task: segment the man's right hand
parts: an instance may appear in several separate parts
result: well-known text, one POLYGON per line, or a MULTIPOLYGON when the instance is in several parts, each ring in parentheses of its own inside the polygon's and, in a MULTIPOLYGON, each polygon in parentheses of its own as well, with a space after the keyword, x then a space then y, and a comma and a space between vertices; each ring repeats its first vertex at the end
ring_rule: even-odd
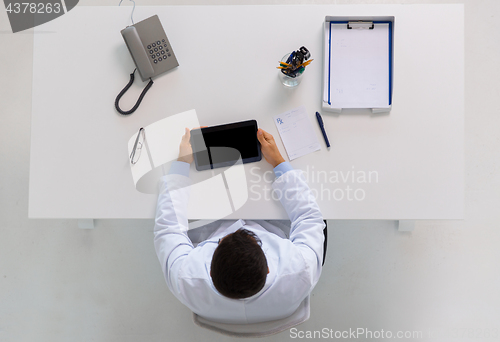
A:
POLYGON ((261 145, 261 150, 265 160, 273 166, 273 168, 285 161, 278 149, 274 139, 272 135, 262 129, 258 129, 257 137, 261 145))

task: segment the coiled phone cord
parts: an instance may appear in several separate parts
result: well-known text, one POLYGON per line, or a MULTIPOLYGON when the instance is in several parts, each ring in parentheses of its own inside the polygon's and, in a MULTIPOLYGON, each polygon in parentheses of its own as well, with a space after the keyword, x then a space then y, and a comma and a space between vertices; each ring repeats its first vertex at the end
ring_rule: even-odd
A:
POLYGON ((133 113, 138 108, 144 97, 146 93, 151 87, 154 83, 151 78, 149 82, 143 90, 134 106, 129 110, 127 111, 123 111, 119 106, 119 102, 122 96, 126 93, 133 83, 135 78, 134 76, 136 69, 134 69, 134 71, 130 76, 130 80, 129 82, 122 90, 118 95, 115 101, 115 107, 118 112, 123 115, 128 115, 133 113))

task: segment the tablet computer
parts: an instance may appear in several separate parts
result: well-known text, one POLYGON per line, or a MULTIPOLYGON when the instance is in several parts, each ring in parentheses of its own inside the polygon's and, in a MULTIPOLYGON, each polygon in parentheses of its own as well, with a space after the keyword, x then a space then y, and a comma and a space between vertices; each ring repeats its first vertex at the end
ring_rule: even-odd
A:
POLYGON ((191 130, 191 142, 196 168, 198 171, 228 166, 233 165, 241 159, 242 163, 247 163, 259 161, 262 159, 260 144, 257 138, 257 131, 258 129, 256 120, 240 122, 191 130))

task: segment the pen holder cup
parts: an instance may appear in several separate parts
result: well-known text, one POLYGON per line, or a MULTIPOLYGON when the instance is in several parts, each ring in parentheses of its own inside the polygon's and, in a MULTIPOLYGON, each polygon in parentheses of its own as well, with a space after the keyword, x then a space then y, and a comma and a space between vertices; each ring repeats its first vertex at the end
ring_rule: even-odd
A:
MULTIPOLYGON (((296 76, 294 77, 289 76, 283 73, 281 68, 279 70, 278 77, 283 85, 288 88, 292 88, 298 86, 300 83, 303 77, 304 72, 296 74, 296 76)), ((283 62, 287 62, 289 55, 290 57, 290 53, 286 54, 281 60, 283 62)))

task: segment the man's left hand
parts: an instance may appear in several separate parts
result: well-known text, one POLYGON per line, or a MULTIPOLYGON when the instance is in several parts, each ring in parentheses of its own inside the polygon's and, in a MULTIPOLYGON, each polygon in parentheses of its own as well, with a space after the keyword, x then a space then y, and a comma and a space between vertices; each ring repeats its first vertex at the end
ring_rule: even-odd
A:
POLYGON ((193 154, 192 147, 190 141, 190 130, 187 128, 185 128, 185 133, 182 138, 179 148, 179 156, 177 160, 183 162, 189 163, 189 164, 193 162, 193 154))
MULTIPOLYGON (((190 141, 190 129, 186 128, 185 129, 185 133, 182 138, 181 141, 179 148, 179 155, 177 161, 180 161, 188 163, 192 163, 194 159, 193 158, 193 154, 192 147, 190 141)), ((205 128, 208 126, 200 126, 202 127, 192 128, 195 129, 205 128)))

